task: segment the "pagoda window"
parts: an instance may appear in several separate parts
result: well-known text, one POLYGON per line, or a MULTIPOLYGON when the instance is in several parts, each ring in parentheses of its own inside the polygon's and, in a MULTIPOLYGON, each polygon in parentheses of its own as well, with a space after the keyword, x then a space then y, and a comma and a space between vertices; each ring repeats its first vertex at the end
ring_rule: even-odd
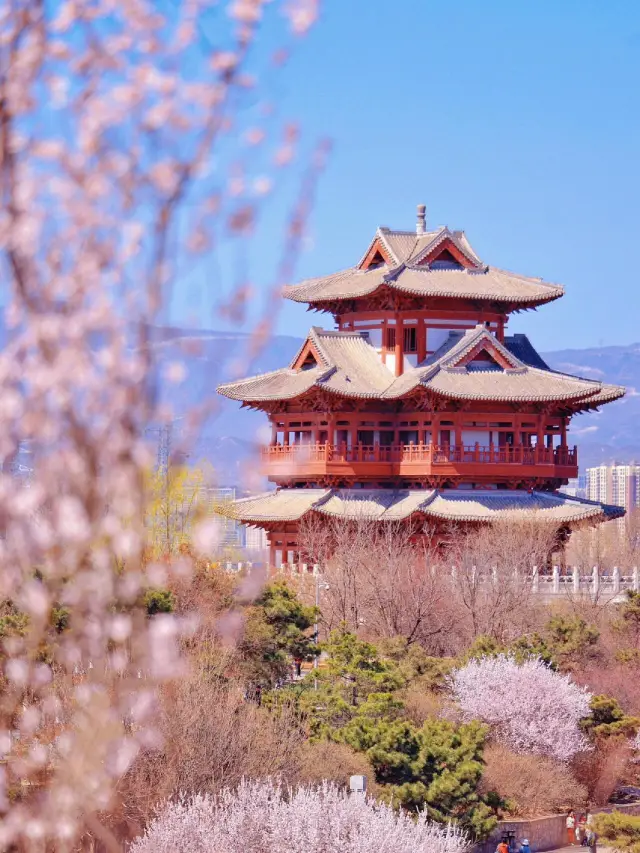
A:
POLYGON ((395 442, 395 434, 393 430, 380 430, 380 445, 385 447, 392 446, 395 442))
POLYGON ((357 443, 369 446, 373 445, 374 441, 374 430, 358 430, 357 435, 357 443))
POLYGON ((417 353, 417 326, 406 326, 403 331, 403 351, 406 353, 417 353))
POLYGON ((483 446, 488 446, 491 444, 492 434, 489 430, 462 430, 462 444, 466 446, 472 446, 476 444, 483 446))
POLYGON ((390 351, 395 349, 396 343, 396 331, 395 327, 388 326, 386 330, 386 335, 385 348, 390 351))
POLYGON ((405 445, 412 444, 419 444, 419 435, 418 430, 404 430, 400 432, 399 437, 400 443, 405 445))
POLYGON ((336 434, 337 436, 337 444, 339 445, 343 444, 349 446, 351 445, 350 436, 352 435, 348 429, 338 429, 336 434))

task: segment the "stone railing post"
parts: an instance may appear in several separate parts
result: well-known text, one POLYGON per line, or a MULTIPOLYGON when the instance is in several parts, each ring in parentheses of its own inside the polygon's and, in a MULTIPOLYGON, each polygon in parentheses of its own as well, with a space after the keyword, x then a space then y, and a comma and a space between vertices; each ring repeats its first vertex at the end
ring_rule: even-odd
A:
POLYGON ((572 574, 573 590, 574 594, 579 594, 580 590, 580 576, 578 567, 574 566, 572 570, 572 574))
POLYGON ((558 566, 553 566, 552 573, 552 592, 557 595, 560 591, 560 574, 558 566))
POLYGON ((637 592, 640 591, 640 572, 637 566, 634 566, 632 572, 632 585, 633 591, 637 592))
POLYGON ((620 592, 621 586, 621 575, 619 566, 613 566, 613 591, 616 595, 620 592))
POLYGON ((598 566, 593 566, 592 571, 592 593, 595 597, 599 594, 600 584, 600 579, 599 570, 598 566))
POLYGON ((532 593, 539 593, 539 571, 537 566, 534 566, 532 572, 532 593))
POLYGON ((301 565, 301 569, 303 574, 307 574, 308 570, 308 564, 304 563, 301 565))

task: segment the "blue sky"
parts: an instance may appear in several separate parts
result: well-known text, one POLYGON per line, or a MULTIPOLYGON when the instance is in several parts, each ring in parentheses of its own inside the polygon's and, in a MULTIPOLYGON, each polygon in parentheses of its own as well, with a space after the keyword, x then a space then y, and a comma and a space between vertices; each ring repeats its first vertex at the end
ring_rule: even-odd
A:
MULTIPOLYGON (((485 262, 566 285, 566 296, 554 304, 512 318, 509 331, 526 331, 540 350, 640 342, 640 260, 635 258, 640 232, 640 4, 633 0, 528 0, 459 0, 439 3, 422 0, 325 0, 321 20, 300 47, 273 91, 284 114, 299 120, 307 147, 324 135, 333 141, 333 151, 319 188, 306 249, 298 261, 296 279, 328 273, 356 263, 377 226, 414 228, 416 203, 426 202, 429 224, 462 228, 485 262)), ((211 258, 208 271, 176 289, 171 320, 220 329, 213 292, 220 259, 211 258)), ((248 268, 259 289, 271 284, 281 226, 268 217, 255 241, 248 268)), ((302 307, 286 303, 279 313, 278 331, 302 336, 313 322, 330 326, 330 318, 307 314, 302 307)), ((294 192, 292 175, 282 193, 294 192)))

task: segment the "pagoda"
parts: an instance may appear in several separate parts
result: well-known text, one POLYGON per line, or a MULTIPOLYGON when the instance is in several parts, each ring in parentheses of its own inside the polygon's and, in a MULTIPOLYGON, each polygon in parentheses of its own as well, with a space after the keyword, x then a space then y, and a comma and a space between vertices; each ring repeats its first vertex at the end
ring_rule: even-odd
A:
POLYGON ((499 519, 531 516, 552 522, 564 535, 578 525, 598 523, 621 515, 623 510, 563 494, 559 489, 578 474, 578 449, 567 445, 570 417, 622 397, 625 389, 551 370, 524 334, 505 334, 510 315, 548 303, 563 296, 563 287, 484 264, 463 233, 444 227, 427 231, 424 205, 419 205, 415 231, 396 231, 380 226, 355 267, 283 288, 285 297, 334 317, 335 330, 313 327, 289 367, 220 386, 219 393, 269 415, 272 443, 262 449, 263 471, 277 488, 264 494, 236 501, 226 512, 244 523, 267 529, 272 565, 299 561, 298 524, 308 514, 348 519, 363 518, 410 523, 416 531, 486 524, 499 519))

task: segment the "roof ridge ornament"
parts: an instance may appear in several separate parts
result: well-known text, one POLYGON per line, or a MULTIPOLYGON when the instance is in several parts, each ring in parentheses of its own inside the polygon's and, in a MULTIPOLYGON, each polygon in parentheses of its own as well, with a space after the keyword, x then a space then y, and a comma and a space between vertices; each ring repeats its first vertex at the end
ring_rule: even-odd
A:
POLYGON ((426 233, 426 204, 419 204, 417 207, 417 211, 416 236, 420 236, 426 233))

